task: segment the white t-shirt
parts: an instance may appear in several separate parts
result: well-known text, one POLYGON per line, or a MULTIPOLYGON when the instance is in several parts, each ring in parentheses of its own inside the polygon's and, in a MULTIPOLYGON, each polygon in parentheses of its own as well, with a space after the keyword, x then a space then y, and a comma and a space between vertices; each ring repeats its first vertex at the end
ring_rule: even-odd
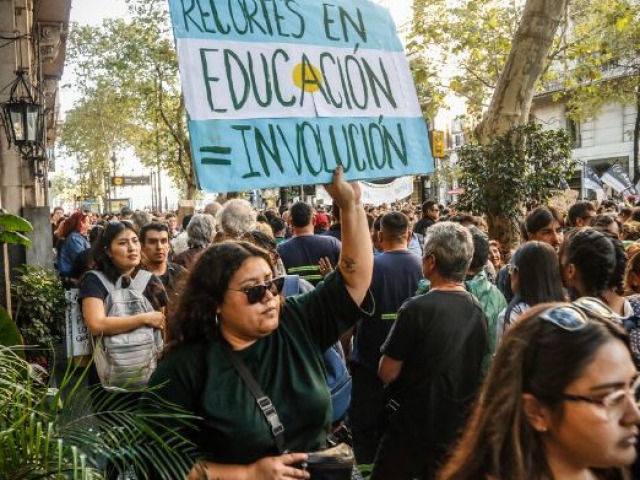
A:
POLYGON ((509 319, 505 325, 505 319, 506 311, 509 307, 506 308, 499 314, 498 319, 496 340, 497 344, 498 344, 508 328, 516 322, 519 316, 520 316, 525 312, 531 308, 527 303, 523 302, 519 302, 514 305, 510 312, 509 319))

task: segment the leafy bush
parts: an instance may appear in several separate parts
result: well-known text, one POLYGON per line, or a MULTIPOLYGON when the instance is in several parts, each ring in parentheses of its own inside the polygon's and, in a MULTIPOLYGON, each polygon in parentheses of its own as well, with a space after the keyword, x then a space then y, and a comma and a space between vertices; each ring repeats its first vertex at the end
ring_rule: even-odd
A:
POLYGON ((17 268, 18 274, 12 286, 12 290, 14 309, 14 318, 23 336, 25 345, 37 345, 49 349, 61 342, 64 332, 66 305, 63 286, 57 274, 54 270, 38 266, 24 265, 17 268))
MULTIPOLYGON (((171 430, 169 425, 192 418, 174 406, 163 401, 147 389, 145 402, 130 401, 120 403, 118 411, 107 411, 91 403, 91 392, 84 387, 88 367, 81 370, 70 366, 57 388, 52 388, 43 379, 47 378, 46 371, 21 359, 15 349, 0 345, 0 477, 4 479, 46 479, 89 480, 105 478, 102 466, 108 458, 123 471, 133 464, 146 479, 150 472, 144 467, 152 465, 162 478, 183 478, 190 467, 188 451, 191 446, 185 439, 171 430)), ((91 388, 102 389, 99 385, 91 388)))
POLYGON ((486 214, 489 227, 489 236, 508 246, 518 243, 518 226, 523 216, 525 203, 534 200, 539 204, 543 204, 558 191, 563 189, 562 184, 574 174, 577 163, 571 156, 571 142, 567 133, 563 130, 545 130, 538 124, 532 123, 513 128, 503 135, 495 138, 487 145, 466 145, 460 149, 458 165, 461 171, 460 186, 464 189, 464 193, 460 198, 460 207, 472 211, 477 214, 486 214))

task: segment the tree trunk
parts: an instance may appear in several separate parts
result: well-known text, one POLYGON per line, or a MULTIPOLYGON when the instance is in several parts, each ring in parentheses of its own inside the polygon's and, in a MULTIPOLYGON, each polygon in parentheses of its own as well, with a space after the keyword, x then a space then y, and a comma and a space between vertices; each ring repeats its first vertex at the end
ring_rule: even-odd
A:
POLYGON ((504 133, 513 127, 527 123, 536 83, 542 73, 558 27, 561 21, 569 0, 527 0, 520 23, 513 40, 511 49, 507 62, 496 87, 488 110, 478 130, 480 143, 486 144, 495 136, 504 133))
POLYGON ((639 154, 640 144, 640 76, 637 82, 639 82, 636 88, 636 114, 633 137, 633 179, 634 187, 640 178, 639 154))
POLYGON ((501 216, 492 215, 489 211, 486 216, 489 231, 488 234, 491 239, 495 239, 499 241, 503 250, 503 255, 508 254, 510 250, 519 244, 521 240, 520 233, 515 223, 509 219, 501 216))

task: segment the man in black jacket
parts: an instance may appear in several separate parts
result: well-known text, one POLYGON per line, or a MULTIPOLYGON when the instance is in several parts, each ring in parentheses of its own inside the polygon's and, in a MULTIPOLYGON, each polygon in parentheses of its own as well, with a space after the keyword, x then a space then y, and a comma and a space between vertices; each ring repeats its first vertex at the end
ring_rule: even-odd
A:
POLYGON ((423 217, 414 225, 413 231, 418 234, 424 236, 427 229, 438 221, 440 209, 436 201, 431 199, 426 201, 422 205, 422 213, 423 217))

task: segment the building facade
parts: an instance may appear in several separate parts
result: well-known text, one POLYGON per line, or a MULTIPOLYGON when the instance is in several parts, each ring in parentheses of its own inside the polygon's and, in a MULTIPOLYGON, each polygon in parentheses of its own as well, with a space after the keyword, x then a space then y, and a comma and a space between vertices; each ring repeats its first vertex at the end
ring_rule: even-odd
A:
MULTIPOLYGON (((0 208, 10 213, 25 217, 35 226, 31 237, 35 245, 27 251, 17 247, 3 248, 4 252, 0 257, 0 267, 3 272, 10 272, 15 265, 26 263, 52 266, 52 238, 49 218, 48 177, 54 144, 59 130, 59 84, 64 67, 67 35, 71 5, 71 0, 0 0, 0 104, 9 102, 11 86, 16 79, 18 71, 23 71, 35 102, 40 105, 39 109, 43 119, 39 146, 29 156, 20 152, 8 141, 4 116, 0 117, 0 208)), ((0 290, 7 291, 6 275, 0 277, 0 290)))

